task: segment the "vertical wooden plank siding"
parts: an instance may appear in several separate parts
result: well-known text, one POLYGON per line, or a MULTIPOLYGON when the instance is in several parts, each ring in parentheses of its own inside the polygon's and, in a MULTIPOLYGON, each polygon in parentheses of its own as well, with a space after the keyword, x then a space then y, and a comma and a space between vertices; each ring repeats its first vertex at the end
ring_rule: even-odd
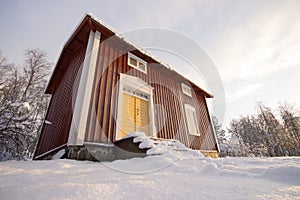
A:
POLYGON ((74 91, 76 93, 78 85, 75 81, 77 75, 80 70, 79 70, 83 63, 87 44, 84 44, 77 52, 73 54, 72 60, 71 60, 62 80, 55 92, 52 96, 52 98, 46 118, 46 120, 51 122, 51 124, 44 124, 41 133, 35 154, 35 157, 40 155, 67 143, 68 137, 72 116, 73 111, 72 104, 74 100, 72 97, 76 97, 76 94, 73 94, 74 91))
POLYGON ((123 56, 118 56, 122 54, 118 48, 114 47, 106 42, 101 42, 100 49, 98 59, 99 64, 93 88, 94 90, 90 112, 93 116, 88 124, 86 136, 86 141, 91 142, 109 143, 113 141, 116 130, 116 124, 115 120, 117 105, 117 97, 118 99, 117 90, 117 83, 119 78, 118 71, 119 66, 124 66, 123 56))
MULTIPOLYGON (((118 104, 118 96, 119 90, 118 85, 119 79, 119 73, 122 73, 138 77, 148 83, 154 88, 153 95, 153 99, 154 105, 159 104, 164 108, 166 116, 164 116, 164 113, 154 109, 155 117, 155 126, 162 129, 157 133, 157 137, 169 139, 176 138, 186 145, 194 149, 212 150, 216 150, 216 146, 212 130, 211 131, 210 123, 204 96, 196 95, 193 91, 192 98, 182 93, 181 82, 169 77, 167 69, 161 70, 162 66, 156 63, 149 63, 147 69, 147 74, 137 70, 127 65, 127 54, 117 46, 106 41, 102 41, 98 58, 98 68, 93 88, 94 88, 93 96, 90 109, 91 117, 87 126, 86 141, 90 142, 107 143, 114 142, 116 131, 116 116, 118 104), (200 136, 195 136, 187 134, 185 122, 185 117, 184 104, 189 104, 195 108, 200 132, 200 136), (166 119, 163 125, 163 118, 166 119)), ((182 79, 183 83, 188 81, 182 79)))

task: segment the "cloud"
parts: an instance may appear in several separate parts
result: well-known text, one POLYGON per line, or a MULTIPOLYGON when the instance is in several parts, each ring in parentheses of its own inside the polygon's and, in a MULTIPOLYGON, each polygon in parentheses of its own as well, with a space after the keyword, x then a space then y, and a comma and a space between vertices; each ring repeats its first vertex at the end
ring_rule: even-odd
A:
POLYGON ((109 3, 105 5, 110 9, 113 7, 113 12, 111 13, 114 18, 119 18, 120 23, 116 22, 118 27, 120 31, 128 31, 129 29, 133 29, 143 27, 156 27, 171 28, 179 24, 183 24, 183 20, 190 19, 191 13, 197 12, 196 11, 194 6, 197 2, 197 0, 187 0, 183 1, 179 0, 176 1, 172 0, 167 0, 161 1, 157 0, 149 1, 141 1, 137 2, 133 0, 128 1, 115 1, 115 4, 109 3), (115 13, 119 14, 114 16, 115 13))
POLYGON ((219 68, 223 78, 227 81, 235 79, 247 79, 255 77, 259 78, 279 71, 283 69, 288 68, 300 63, 300 13, 298 12, 300 8, 299 3, 294 3, 269 5, 267 8, 263 6, 257 9, 255 13, 241 14, 242 8, 236 12, 236 19, 228 23, 229 25, 220 33, 215 35, 217 39, 215 43, 208 47, 211 55, 219 68))
POLYGON ((262 87, 262 84, 260 83, 249 84, 241 85, 237 82, 234 87, 230 87, 230 89, 226 90, 225 94, 226 98, 226 102, 231 103, 236 102, 250 95, 251 95, 262 87))

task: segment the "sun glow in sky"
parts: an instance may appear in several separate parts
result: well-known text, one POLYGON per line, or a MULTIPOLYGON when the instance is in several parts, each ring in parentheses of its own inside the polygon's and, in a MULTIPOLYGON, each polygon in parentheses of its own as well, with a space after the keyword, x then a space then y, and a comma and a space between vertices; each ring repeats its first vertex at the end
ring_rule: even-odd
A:
MULTIPOLYGON (((176 1, 78 1, 32 1, 4 1, 0 3, 0 23, 1 29, 0 50, 5 57, 11 62, 21 65, 23 61, 23 51, 28 48, 40 48, 46 51, 50 60, 55 63, 66 40, 85 13, 90 12, 117 30, 121 33, 133 29, 147 27, 154 27, 174 30, 187 36, 198 44, 203 47, 215 64, 223 81, 226 97, 226 121, 243 114, 249 114, 254 112, 255 103, 260 100, 275 108, 278 102, 288 101, 299 106, 300 96, 299 90, 300 70, 300 1, 255 0, 251 1, 200 1, 196 0, 176 1)), ((172 56, 166 56, 165 62, 170 63, 176 68, 176 60, 172 60, 172 56)))

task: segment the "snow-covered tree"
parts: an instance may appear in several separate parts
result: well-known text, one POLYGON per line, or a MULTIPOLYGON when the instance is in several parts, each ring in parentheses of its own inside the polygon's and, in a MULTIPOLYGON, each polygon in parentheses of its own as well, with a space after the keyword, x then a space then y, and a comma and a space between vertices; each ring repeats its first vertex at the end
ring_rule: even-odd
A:
POLYGON ((300 155, 300 146, 297 135, 299 133, 297 130, 297 121, 298 117, 291 110, 286 107, 279 106, 280 111, 283 124, 277 119, 271 108, 266 106, 260 102, 257 105, 257 114, 249 116, 243 116, 238 119, 232 120, 229 128, 229 132, 233 137, 234 135, 239 142, 242 147, 244 145, 249 148, 248 154, 252 154, 256 156, 291 156, 300 155))
POLYGON ((219 122, 217 118, 218 117, 212 116, 212 121, 213 125, 218 141, 220 149, 220 151, 219 156, 222 157, 227 156, 225 154, 226 149, 226 145, 227 141, 225 134, 225 130, 221 128, 223 127, 222 126, 219 122))
POLYGON ((249 147, 246 146, 240 137, 237 136, 239 135, 233 134, 226 134, 226 132, 223 128, 222 130, 222 126, 218 121, 218 119, 214 116, 212 116, 213 125, 218 139, 220 150, 219 156, 221 157, 230 156, 248 156, 249 152, 249 147))
POLYGON ((217 118, 218 117, 212 116, 212 120, 213 126, 217 136, 218 141, 220 144, 225 143, 227 139, 226 138, 225 132, 226 133, 224 129, 222 129, 222 125, 219 122, 217 118))
POLYGON ((231 147, 229 153, 228 151, 228 156, 252 156, 250 152, 249 144, 246 141, 245 143, 245 138, 247 134, 247 128, 245 128, 245 121, 242 117, 242 119, 238 120, 235 119, 230 122, 230 126, 228 129, 228 131, 230 135, 229 139, 231 147))
POLYGON ((300 144, 300 123, 299 112, 295 107, 295 105, 290 104, 286 102, 284 103, 279 105, 279 108, 280 116, 283 122, 285 128, 291 133, 292 137, 294 137, 300 144))
POLYGON ((48 103, 48 98, 44 93, 44 91, 51 64, 46 60, 46 54, 42 51, 37 49, 25 50, 25 63, 21 71, 12 64, 7 64, 5 59, 0 55, 0 72, 1 76, 0 81, 0 143, 0 160, 15 159, 27 159, 31 157, 35 146, 38 130, 44 117, 48 103))

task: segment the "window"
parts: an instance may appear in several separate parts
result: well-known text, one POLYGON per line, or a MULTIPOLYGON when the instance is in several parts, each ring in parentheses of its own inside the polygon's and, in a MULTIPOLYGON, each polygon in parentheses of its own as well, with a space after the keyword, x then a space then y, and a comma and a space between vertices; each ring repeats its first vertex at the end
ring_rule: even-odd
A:
POLYGON ((130 53, 128 53, 128 65, 136 69, 145 73, 147 73, 147 62, 146 62, 138 57, 130 53))
POLYGON ((135 96, 142 98, 146 100, 149 100, 149 95, 145 93, 138 90, 139 89, 135 89, 128 87, 124 86, 123 89, 124 92, 129 94, 135 96))
POLYGON ((191 97, 192 97, 192 95, 191 88, 185 84, 183 82, 182 85, 182 89, 183 93, 191 97))
POLYGON ((187 125, 189 134, 193 135, 200 136, 198 124, 197 120, 197 116, 195 110, 195 108, 188 104, 185 104, 185 110, 187 125))

